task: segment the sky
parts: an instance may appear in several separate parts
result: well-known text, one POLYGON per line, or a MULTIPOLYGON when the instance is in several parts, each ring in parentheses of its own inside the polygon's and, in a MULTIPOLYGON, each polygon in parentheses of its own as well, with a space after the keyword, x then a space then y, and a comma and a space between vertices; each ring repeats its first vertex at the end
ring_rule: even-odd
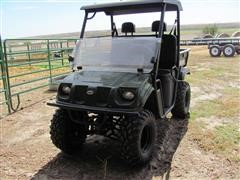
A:
MULTIPOLYGON (((84 14, 84 12, 79 10, 81 6, 97 3, 116 1, 117 0, 43 0, 0 0, 0 33, 3 38, 15 38, 51 34, 75 32, 80 32, 84 14)), ((236 22, 240 22, 240 0, 181 0, 183 10, 181 13, 181 24, 206 24, 215 23, 236 22)), ((159 18, 159 14, 135 15, 116 17, 119 23, 126 21, 133 21, 137 27, 149 27, 153 19, 159 18)), ((87 30, 99 30, 108 28, 109 18, 102 14, 98 14, 92 22, 87 25, 87 30)), ((169 14, 168 20, 174 22, 169 14)))

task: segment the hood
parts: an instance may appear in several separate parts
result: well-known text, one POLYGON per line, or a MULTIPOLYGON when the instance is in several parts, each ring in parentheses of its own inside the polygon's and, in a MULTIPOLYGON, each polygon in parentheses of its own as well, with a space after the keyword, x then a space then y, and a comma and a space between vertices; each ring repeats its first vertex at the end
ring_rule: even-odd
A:
POLYGON ((136 73, 115 72, 89 71, 81 71, 72 73, 65 78, 62 82, 58 91, 58 95, 57 97, 58 101, 61 101, 80 105, 84 105, 97 107, 118 108, 136 108, 140 106, 145 102, 147 97, 151 93, 153 88, 150 81, 151 77, 150 74, 136 73), (127 100, 122 97, 122 93, 125 91, 130 91, 135 94, 135 98, 131 101, 127 100), (71 84, 71 90, 69 96, 63 93, 61 87, 65 84, 71 84))
POLYGON ((86 71, 83 71, 79 72, 75 72, 67 76, 63 81, 63 83, 72 83, 72 85, 85 85, 93 87, 112 87, 110 88, 119 87, 128 87, 137 88, 146 83, 150 77, 150 75, 148 74, 133 73, 119 72, 110 72, 86 71))

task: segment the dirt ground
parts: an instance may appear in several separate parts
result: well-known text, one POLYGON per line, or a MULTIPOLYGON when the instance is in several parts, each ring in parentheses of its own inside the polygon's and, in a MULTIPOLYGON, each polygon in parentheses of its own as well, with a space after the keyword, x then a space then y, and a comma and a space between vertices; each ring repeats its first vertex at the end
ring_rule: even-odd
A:
MULTIPOLYGON (((218 153, 202 148, 193 136, 192 115, 190 120, 168 119, 162 120, 158 122, 159 131, 162 132, 159 136, 155 154, 153 160, 146 167, 132 169, 126 166, 119 158, 119 145, 113 141, 99 136, 94 136, 88 137, 87 142, 81 152, 75 157, 67 156, 63 154, 51 143, 49 135, 49 129, 50 121, 55 109, 46 105, 46 102, 56 94, 38 91, 25 97, 22 110, 1 119, 0 140, 0 179, 45 179, 49 180, 58 179, 127 179, 146 180, 151 179, 155 180, 168 178, 173 179, 240 179, 239 168, 240 166, 239 161, 234 161, 218 153)), ((200 102, 207 102, 214 99, 218 99, 223 96, 221 87, 228 85, 221 82, 217 84, 207 87, 193 78, 189 79, 192 89, 192 98, 191 111, 196 110, 200 102)), ((218 63, 225 63, 226 58, 214 59, 209 57, 206 47, 193 47, 189 61, 189 66, 193 75, 212 67, 218 63)), ((236 78, 224 79, 225 82, 239 89, 239 70, 235 71, 236 78)), ((216 114, 211 118, 216 122, 213 126, 223 123, 220 118, 219 122, 216 114)), ((239 118, 232 114, 227 120, 235 119, 234 123, 239 123, 239 118)), ((193 117, 195 122, 201 122, 206 117, 193 117)), ((228 61, 232 62, 239 61, 239 56, 228 61)), ((236 68, 240 66, 238 62, 230 68, 236 68)), ((227 71, 228 75, 233 77, 233 72, 227 71)), ((220 74, 216 79, 225 76, 220 74)), ((210 124, 212 120, 205 122, 210 124)), ((236 154, 239 155, 239 147, 236 154)), ((209 79, 210 84, 212 79, 209 79)), ((239 109, 239 106, 234 108, 239 109)))

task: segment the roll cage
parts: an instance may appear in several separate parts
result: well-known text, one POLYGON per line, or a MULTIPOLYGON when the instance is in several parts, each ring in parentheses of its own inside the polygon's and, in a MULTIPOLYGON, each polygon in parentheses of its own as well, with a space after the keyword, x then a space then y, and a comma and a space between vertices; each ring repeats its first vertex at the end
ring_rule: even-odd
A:
MULTIPOLYGON (((175 11, 176 13, 176 19, 174 24, 175 28, 173 33, 176 37, 177 41, 177 62, 176 66, 179 67, 179 63, 180 41, 180 12, 182 9, 181 3, 177 0, 147 0, 149 1, 143 0, 136 0, 134 1, 123 1, 110 3, 82 6, 80 9, 85 11, 85 14, 81 32, 80 35, 80 39, 84 38, 85 28, 88 20, 89 20, 93 19, 98 12, 103 12, 108 16, 110 16, 111 25, 112 37, 114 37, 114 33, 116 29, 114 21, 114 16, 126 14, 148 13, 151 12, 160 12, 160 17, 159 30, 157 34, 155 35, 159 38, 162 38, 163 32, 165 12, 168 11, 175 11)), ((159 58, 161 49, 161 43, 158 45, 160 46, 156 58, 154 74, 157 75, 159 62, 159 58)), ((137 35, 140 36, 147 36, 145 35, 137 35)))
MULTIPOLYGON (((116 29, 114 21, 114 16, 126 14, 148 13, 153 12, 159 12, 159 26, 158 31, 154 36, 162 40, 163 40, 164 28, 164 24, 165 12, 172 11, 176 12, 176 18, 174 24, 174 28, 171 30, 170 35, 174 35, 176 39, 175 49, 176 57, 176 63, 172 69, 172 70, 176 70, 177 74, 174 76, 175 80, 179 78, 180 70, 181 70, 180 63, 180 12, 182 9, 181 3, 177 0, 137 0, 135 1, 123 1, 115 3, 111 3, 103 4, 88 6, 84 6, 80 9, 85 11, 85 15, 83 23, 82 30, 80 35, 80 39, 84 38, 84 34, 87 21, 93 18, 99 12, 104 12, 108 16, 110 16, 111 24, 112 37, 115 37, 114 32, 116 29)), ((155 94, 157 98, 157 90, 159 86, 159 80, 158 76, 160 68, 159 69, 160 61, 161 57, 162 43, 158 43, 158 50, 155 56, 154 65, 153 69, 151 72, 153 82, 153 86, 156 92, 155 94)), ((177 86, 175 86, 174 95, 175 100, 177 90, 176 89, 177 86)), ((159 105, 160 109, 164 109, 160 107, 163 105, 159 105)), ((166 113, 172 109, 169 108, 166 113)), ((160 114, 164 114, 160 110, 160 114)), ((142 35, 137 35, 140 36, 142 35)))

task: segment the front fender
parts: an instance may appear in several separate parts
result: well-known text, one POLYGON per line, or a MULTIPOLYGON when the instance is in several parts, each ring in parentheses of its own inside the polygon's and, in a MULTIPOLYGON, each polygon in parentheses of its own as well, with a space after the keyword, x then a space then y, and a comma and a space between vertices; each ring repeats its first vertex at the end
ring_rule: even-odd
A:
POLYGON ((141 100, 140 104, 142 108, 144 107, 147 101, 154 90, 154 89, 151 84, 147 82, 148 83, 146 83, 142 86, 139 88, 139 99, 141 100))

